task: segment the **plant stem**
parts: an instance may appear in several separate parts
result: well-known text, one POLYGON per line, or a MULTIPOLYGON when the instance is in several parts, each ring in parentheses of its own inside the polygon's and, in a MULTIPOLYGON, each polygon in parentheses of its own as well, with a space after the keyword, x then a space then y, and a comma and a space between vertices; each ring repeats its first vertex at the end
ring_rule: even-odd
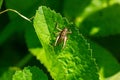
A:
POLYGON ((17 65, 19 67, 23 67, 26 63, 30 61, 30 60, 33 56, 33 55, 29 53, 23 58, 22 59, 17 65))
POLYGON ((16 13, 24 19, 30 22, 31 22, 31 20, 23 15, 17 11, 13 9, 7 9, 1 12, 0 13, 1 14, 2 14, 8 11, 11 11, 16 13))

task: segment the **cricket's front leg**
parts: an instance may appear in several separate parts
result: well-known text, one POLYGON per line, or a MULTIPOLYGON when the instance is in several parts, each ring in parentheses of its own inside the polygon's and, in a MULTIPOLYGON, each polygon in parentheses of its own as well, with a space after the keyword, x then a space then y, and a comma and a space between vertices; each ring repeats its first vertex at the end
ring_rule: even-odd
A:
POLYGON ((58 26, 57 22, 55 26, 58 31, 62 31, 58 26))
POLYGON ((63 47, 61 48, 64 48, 66 44, 67 38, 67 36, 65 36, 64 39, 63 47))
POLYGON ((56 46, 60 36, 57 36, 56 40, 54 45, 56 46))

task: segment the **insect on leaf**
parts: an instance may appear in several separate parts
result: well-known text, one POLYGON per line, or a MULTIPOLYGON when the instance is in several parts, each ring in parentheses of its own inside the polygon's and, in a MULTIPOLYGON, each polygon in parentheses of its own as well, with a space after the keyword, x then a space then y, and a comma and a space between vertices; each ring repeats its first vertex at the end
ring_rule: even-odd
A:
POLYGON ((55 13, 55 11, 53 11, 46 7, 42 6, 37 10, 34 20, 34 27, 37 35, 43 47, 38 53, 34 53, 34 50, 33 53, 40 61, 40 62, 44 64, 44 65, 50 73, 50 74, 54 80, 99 80, 97 72, 98 73, 96 64, 94 60, 91 55, 92 55, 91 50, 88 43, 87 42, 84 38, 73 25, 70 25, 68 21, 59 14, 55 13), (72 33, 67 35, 68 39, 64 48, 62 50, 62 42, 61 45, 55 46, 54 45, 57 35, 56 37, 55 33, 59 32, 55 29, 56 21, 58 24, 60 29, 68 28, 72 33))

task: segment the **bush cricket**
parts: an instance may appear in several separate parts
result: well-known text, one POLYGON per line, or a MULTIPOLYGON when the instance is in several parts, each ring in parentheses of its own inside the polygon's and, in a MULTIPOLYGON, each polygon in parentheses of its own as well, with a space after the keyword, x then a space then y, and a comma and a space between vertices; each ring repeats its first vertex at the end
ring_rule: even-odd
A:
POLYGON ((64 48, 66 44, 67 39, 67 35, 68 33, 72 33, 70 30, 69 32, 67 28, 64 28, 63 30, 59 28, 58 29, 58 24, 56 24, 56 28, 59 32, 57 33, 59 34, 56 39, 55 44, 56 47, 57 43, 61 43, 63 40, 63 47, 61 48, 64 48))

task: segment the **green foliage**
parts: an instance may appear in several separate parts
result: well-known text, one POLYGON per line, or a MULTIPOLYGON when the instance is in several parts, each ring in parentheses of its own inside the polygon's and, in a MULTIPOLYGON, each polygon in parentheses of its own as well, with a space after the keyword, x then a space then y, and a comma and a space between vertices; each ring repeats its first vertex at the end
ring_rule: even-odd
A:
POLYGON ((117 17, 120 17, 120 11, 119 13, 120 5, 116 4, 114 5, 113 5, 109 7, 103 9, 97 12, 96 12, 85 19, 81 25, 80 29, 82 30, 80 31, 86 35, 87 34, 90 36, 106 36, 120 34, 120 29, 119 25, 120 25, 119 21, 120 19, 117 17), (93 32, 95 31, 96 28, 97 30, 97 32, 93 32), (92 25, 87 25, 90 23, 92 25))
POLYGON ((16 67, 9 67, 11 68, 7 69, 6 70, 2 75, 0 78, 0 80, 12 80, 12 76, 13 76, 16 70, 20 70, 16 67))
POLYGON ((29 69, 25 69, 22 71, 16 71, 14 75, 13 76, 12 80, 32 80, 32 75, 29 69))
POLYGON ((0 10, 1 8, 3 1, 4 0, 0 0, 0 10))
POLYGON ((103 70, 102 71, 104 72, 100 72, 100 75, 104 77, 108 77, 111 76, 116 73, 120 70, 120 66, 118 62, 116 60, 110 53, 110 52, 98 45, 92 42, 91 43, 91 47, 93 50, 93 55, 96 59, 96 61, 99 67, 99 71, 103 70), (104 74, 104 75, 101 74, 105 73, 104 74), (115 66, 112 66, 113 65, 115 66), (113 71, 110 71, 111 70, 113 71))
POLYGON ((72 16, 74 20, 75 17, 75 23, 80 25, 76 25, 80 27, 80 33, 81 31, 84 35, 95 36, 106 36, 118 34, 120 33, 120 29, 119 24, 120 26, 119 19, 120 13, 119 11, 120 7, 119 2, 120 4, 119 0, 95 0, 89 1, 91 0, 87 1, 88 0, 83 1, 75 0, 76 4, 74 5, 79 4, 83 3, 81 4, 83 5, 78 5, 74 7, 70 8, 68 7, 72 6, 72 0, 69 1, 69 2, 66 0, 65 8, 64 9, 65 15, 69 17, 69 16, 71 17, 72 16), (85 2, 86 5, 85 6, 83 2, 85 2), (85 10, 81 12, 80 10, 85 10), (77 9, 78 7, 79 9, 79 10, 77 9), (82 9, 79 8, 84 8, 82 9), (74 9, 74 13, 73 11, 74 9), (118 4, 115 4, 116 3, 118 4))
MULTIPOLYGON (((25 0, 27 1, 22 0, 18 0, 17 3, 18 3, 17 5, 15 0, 9 1, 10 0, 6 0, 6 7, 9 8, 14 9, 20 12, 24 15, 28 17, 30 17, 34 15, 36 13, 34 12, 38 7, 38 6, 42 4, 43 3, 42 0, 33 0, 35 1, 31 0, 25 0), (26 4, 23 4, 24 3, 26 4)), ((19 17, 18 16, 18 15, 11 13, 9 13, 9 16, 11 20, 19 17)))
POLYGON ((12 78, 12 80, 48 80, 47 77, 43 72, 43 70, 42 72, 39 68, 35 67, 26 67, 22 70, 20 70, 16 71, 12 78))
POLYGON ((100 80, 120 80, 119 76, 120 76, 120 47, 119 48, 120 42, 120 26, 119 28, 120 22, 120 0, 62 0, 6 0, 0 0, 0 39, 0 80, 25 80, 23 79, 30 80, 52 80, 52 78, 56 80, 98 80, 98 76, 100 80), (65 47, 62 50, 63 42, 60 43, 54 46, 59 31, 55 28, 56 22, 60 29, 68 28, 69 31, 72 31, 72 33, 67 35, 68 37, 65 47), (32 66, 34 65, 40 67, 40 71, 38 67, 24 67, 27 66, 32 66), (50 8, 42 7, 38 7, 42 5, 49 7, 50 8), (70 20, 73 24, 69 23, 70 20), (61 17, 65 15, 65 18, 61 17), (17 67, 10 67, 15 66, 17 67))
POLYGON ((85 1, 81 0, 65 0, 64 3, 64 15, 69 18, 72 19, 73 18, 74 20, 74 18, 79 16, 84 10, 91 2, 91 0, 83 0, 85 1), (71 7, 71 8, 70 9, 70 7, 71 7))
POLYGON ((40 56, 44 58, 40 58, 41 62, 45 65, 53 78, 53 79, 58 80, 64 80, 62 79, 69 80, 78 80, 76 79, 82 80, 80 79, 87 80, 98 80, 97 70, 96 65, 91 55, 92 55, 89 47, 87 42, 86 41, 83 37, 74 26, 69 24, 66 20, 67 19, 62 18, 59 14, 57 14, 53 11, 50 10, 45 7, 39 7, 38 11, 36 13, 34 20, 34 24, 35 30, 40 41, 43 47, 45 52, 40 54, 43 54, 38 56, 40 56), (54 46, 55 39, 56 37, 54 33, 55 32, 56 32, 55 26, 56 22, 58 24, 61 29, 62 29, 65 27, 66 27, 72 31, 72 34, 69 35, 68 40, 64 49, 62 49, 62 45, 54 46), (92 75, 93 73, 94 75, 94 76, 92 75), (85 76, 86 75, 88 76, 85 76))

